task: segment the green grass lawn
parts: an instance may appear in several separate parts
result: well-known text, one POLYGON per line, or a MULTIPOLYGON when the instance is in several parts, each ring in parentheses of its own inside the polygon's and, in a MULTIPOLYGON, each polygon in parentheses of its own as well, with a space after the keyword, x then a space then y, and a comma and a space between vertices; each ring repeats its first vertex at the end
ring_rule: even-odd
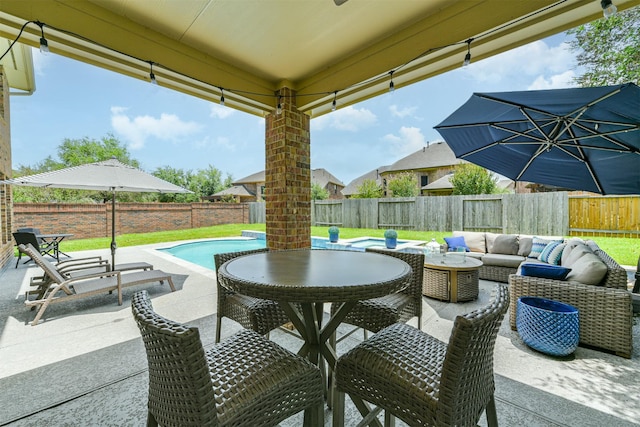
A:
MULTIPOLYGON (((207 238, 230 237, 236 237, 241 235, 242 230, 265 231, 265 224, 229 224, 193 229, 177 230, 137 234, 126 234, 117 236, 117 245, 121 247, 186 240, 207 238)), ((634 238, 594 237, 583 237, 596 241, 599 246, 620 264, 635 266, 640 255, 640 239, 634 238)), ((105 248, 109 248, 111 238, 93 238, 89 239, 66 240, 61 243, 60 248, 63 252, 69 252, 105 248)), ((399 239, 430 241, 433 237, 440 243, 444 243, 443 237, 451 235, 451 232, 417 231, 409 231, 401 230, 397 232, 399 239)), ((366 236, 383 237, 384 229, 364 229, 340 228, 340 239, 346 239, 366 236)), ((315 236, 328 237, 328 227, 311 227, 311 234, 315 236)))

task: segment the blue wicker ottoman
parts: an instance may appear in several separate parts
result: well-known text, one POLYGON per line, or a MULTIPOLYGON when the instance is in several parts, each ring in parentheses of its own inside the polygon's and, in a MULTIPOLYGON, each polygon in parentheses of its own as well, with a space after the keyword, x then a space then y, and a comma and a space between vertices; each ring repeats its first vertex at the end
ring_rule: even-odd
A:
POLYGON ((516 325, 519 333, 525 344, 534 349, 553 356, 565 356, 574 352, 579 342, 579 316, 578 309, 568 304, 537 297, 520 297, 517 302, 516 325))

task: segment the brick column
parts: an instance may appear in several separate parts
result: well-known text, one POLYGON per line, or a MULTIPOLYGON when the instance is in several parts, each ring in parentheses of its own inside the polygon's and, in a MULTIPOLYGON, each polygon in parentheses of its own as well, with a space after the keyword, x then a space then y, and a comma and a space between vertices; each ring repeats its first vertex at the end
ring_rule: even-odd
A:
POLYGON ((265 158, 266 235, 269 248, 275 250, 311 247, 310 229, 311 219, 311 180, 310 157, 310 118, 296 109, 295 92, 288 88, 284 88, 280 91, 282 112, 278 114, 274 111, 266 117, 265 158))
MULTIPOLYGON (((8 82, 2 66, 0 66, 0 179, 7 179, 12 177, 11 147, 10 124, 9 82, 8 82)), ((0 269, 8 263, 13 261, 12 210, 12 193, 10 185, 0 185, 0 269)))

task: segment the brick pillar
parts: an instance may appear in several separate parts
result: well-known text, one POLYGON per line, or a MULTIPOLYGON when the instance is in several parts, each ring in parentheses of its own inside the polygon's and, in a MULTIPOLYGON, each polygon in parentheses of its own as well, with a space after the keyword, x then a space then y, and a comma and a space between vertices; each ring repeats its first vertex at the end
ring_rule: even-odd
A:
POLYGON ((311 180, 310 157, 310 117, 297 110, 296 105, 295 92, 288 88, 284 88, 280 91, 282 112, 278 115, 276 111, 266 116, 266 133, 265 142, 266 148, 265 187, 266 209, 266 234, 268 247, 275 250, 311 247, 310 229, 311 219, 311 180))
MULTIPOLYGON (((7 179, 12 177, 10 125, 9 83, 7 80, 2 66, 0 66, 0 179, 7 179)), ((0 185, 0 269, 14 259, 13 257, 12 218, 12 193, 10 185, 0 185)))

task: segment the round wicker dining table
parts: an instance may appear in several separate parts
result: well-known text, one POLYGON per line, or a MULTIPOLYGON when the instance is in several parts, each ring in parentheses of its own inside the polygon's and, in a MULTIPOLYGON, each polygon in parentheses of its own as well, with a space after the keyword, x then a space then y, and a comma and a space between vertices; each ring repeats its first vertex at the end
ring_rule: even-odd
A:
POLYGON ((285 311, 304 340, 304 344, 298 353, 316 364, 320 364, 320 357, 324 358, 331 366, 335 366, 336 354, 327 341, 357 301, 383 296, 403 289, 407 284, 412 272, 411 267, 400 259, 376 253, 348 251, 301 249, 297 250, 273 251, 242 256, 228 261, 221 266, 217 273, 225 279, 220 282, 233 291, 250 296, 277 301, 285 311), (340 302, 341 306, 323 327, 322 321, 323 303, 340 302))

